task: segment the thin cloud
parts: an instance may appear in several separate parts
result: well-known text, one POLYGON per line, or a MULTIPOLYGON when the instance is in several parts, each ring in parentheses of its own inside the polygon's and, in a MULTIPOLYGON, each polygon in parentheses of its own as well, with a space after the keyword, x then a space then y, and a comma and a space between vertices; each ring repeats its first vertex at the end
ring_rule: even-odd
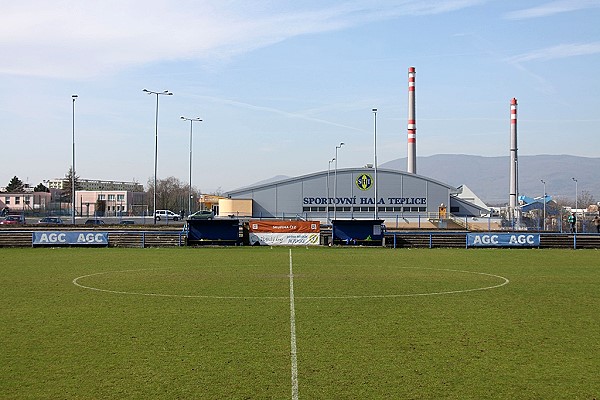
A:
POLYGON ((233 0, 225 2, 181 0, 176 6, 168 0, 104 0, 100 2, 72 1, 21 0, 4 6, 0 18, 0 53, 6 55, 0 59, 0 74, 7 74, 76 79, 108 74, 133 66, 156 62, 190 59, 198 59, 207 61, 222 60, 300 35, 339 30, 366 23, 412 15, 422 15, 446 13, 482 4, 486 0, 444 0, 332 1, 315 2, 308 6, 292 1, 233 0))
POLYGON ((548 94, 552 94, 556 92, 555 88, 552 83, 525 67, 525 65, 519 61, 518 57, 507 58, 494 50, 495 46, 492 42, 477 34, 473 33, 463 33, 459 36, 472 37, 474 40, 474 44, 484 53, 489 54, 489 56, 496 60, 507 64, 527 75, 531 78, 531 81, 535 83, 536 88, 543 93, 548 94))
POLYGON ((539 6, 521 10, 508 13, 504 16, 508 19, 515 19, 513 20, 536 18, 545 17, 563 13, 593 8, 600 8, 600 0, 559 0, 544 4, 539 6))
POLYGON ((539 60, 544 61, 580 56, 591 55, 600 53, 600 42, 594 42, 592 43, 570 44, 563 44, 546 48, 515 56, 508 59, 509 62, 514 63, 521 63, 539 60))
POLYGON ((289 112, 274 108, 250 104, 234 100, 207 96, 197 96, 205 99, 210 100, 216 103, 225 104, 237 107, 258 111, 276 114, 288 118, 305 120, 306 121, 316 122, 322 124, 363 132, 365 131, 362 129, 346 125, 331 121, 313 117, 302 113, 297 113, 289 112))

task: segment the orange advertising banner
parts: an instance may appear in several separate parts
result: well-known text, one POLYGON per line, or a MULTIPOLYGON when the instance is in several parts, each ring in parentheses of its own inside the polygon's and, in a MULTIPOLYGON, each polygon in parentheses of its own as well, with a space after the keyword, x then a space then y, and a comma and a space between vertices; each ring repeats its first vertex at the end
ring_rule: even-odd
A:
POLYGON ((271 233, 320 233, 320 221, 289 221, 267 220, 251 220, 249 223, 250 232, 271 233))

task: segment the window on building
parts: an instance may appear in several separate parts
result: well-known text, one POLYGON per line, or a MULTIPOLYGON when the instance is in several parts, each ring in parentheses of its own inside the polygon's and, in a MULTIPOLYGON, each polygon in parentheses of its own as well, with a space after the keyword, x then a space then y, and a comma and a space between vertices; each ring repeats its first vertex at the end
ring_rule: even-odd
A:
POLYGON ((424 212, 426 211, 426 207, 404 207, 404 212, 424 212))
POLYGON ((105 200, 105 195, 103 194, 99 194, 98 196, 98 200, 105 200))
POLYGON ((7 205, 9 205, 12 203, 10 202, 11 198, 7 196, 6 195, 4 203, 7 205))
POLYGON ((118 194, 117 196, 117 200, 120 201, 124 201, 124 194, 118 194))
POLYGON ((324 207, 320 207, 315 206, 311 207, 303 207, 303 212, 322 212, 326 211, 326 208, 324 207))
POLYGON ((396 207, 389 206, 385 207, 379 207, 378 210, 382 212, 400 212, 402 211, 402 207, 396 207))
POLYGON ((111 201, 115 201, 115 195, 113 194, 109 194, 108 196, 108 200, 111 201))
POLYGON ((21 200, 20 196, 16 196, 15 199, 15 205, 19 205, 20 204, 20 200, 21 200))
POLYGON ((29 205, 31 201, 30 200, 31 196, 25 196, 24 201, 26 205, 29 205))

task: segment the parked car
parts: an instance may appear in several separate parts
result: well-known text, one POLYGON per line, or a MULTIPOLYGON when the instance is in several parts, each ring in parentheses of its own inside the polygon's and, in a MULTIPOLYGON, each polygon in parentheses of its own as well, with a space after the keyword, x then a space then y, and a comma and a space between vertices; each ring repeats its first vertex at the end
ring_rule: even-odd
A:
POLYGON ((106 223, 102 220, 98 219, 89 219, 85 221, 85 225, 102 225, 106 223))
POLYGON ((0 221, 0 224, 5 225, 20 225, 25 224, 25 220, 23 216, 19 215, 9 215, 4 218, 5 219, 0 221))
POLYGON ((63 224, 63 220, 59 217, 44 217, 38 221, 38 225, 39 224, 56 225, 63 224))
POLYGON ((188 219, 214 219, 214 212, 211 210, 200 210, 188 216, 188 219))
POLYGON ((177 221, 180 219, 180 215, 173 212, 169 210, 156 210, 155 213, 155 219, 158 221, 162 220, 161 219, 177 221))

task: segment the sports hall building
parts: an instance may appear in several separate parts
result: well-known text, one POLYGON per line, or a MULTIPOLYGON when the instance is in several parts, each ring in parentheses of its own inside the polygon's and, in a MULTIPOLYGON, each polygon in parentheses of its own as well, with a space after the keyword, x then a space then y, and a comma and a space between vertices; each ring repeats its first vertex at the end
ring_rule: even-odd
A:
POLYGON ((378 169, 376 174, 374 168, 361 168, 339 169, 335 172, 325 171, 235 190, 227 193, 228 198, 219 201, 219 216, 226 215, 257 218, 299 218, 327 222, 334 219, 374 219, 377 206, 377 218, 386 220, 445 219, 452 215, 458 217, 479 217, 489 212, 485 205, 471 201, 463 196, 463 190, 420 175, 389 169, 378 169))

